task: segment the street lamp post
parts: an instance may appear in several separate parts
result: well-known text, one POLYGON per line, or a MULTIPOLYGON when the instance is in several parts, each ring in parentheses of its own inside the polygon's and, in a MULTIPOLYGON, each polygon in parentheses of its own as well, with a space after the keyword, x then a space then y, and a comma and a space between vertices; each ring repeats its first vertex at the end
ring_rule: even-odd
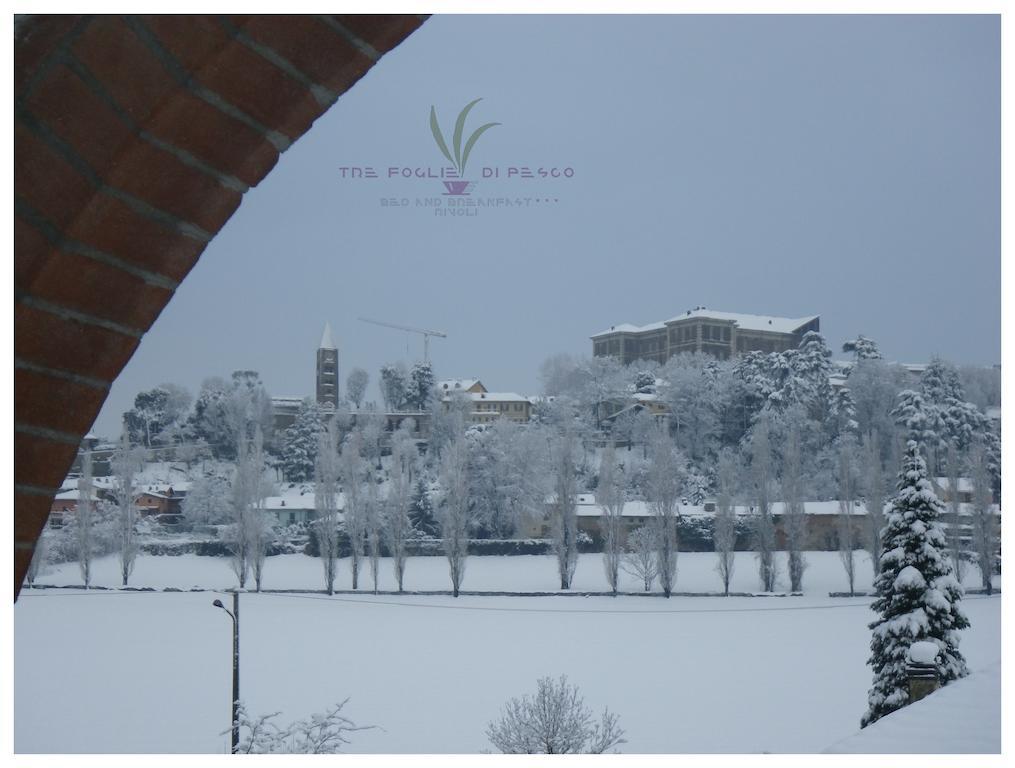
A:
POLYGON ((213 606, 222 609, 231 617, 233 624, 233 654, 232 687, 231 722, 232 724, 231 751, 234 754, 238 752, 239 740, 239 725, 238 718, 239 696, 239 628, 238 591, 233 591, 233 611, 227 610, 220 599, 213 600, 213 606))

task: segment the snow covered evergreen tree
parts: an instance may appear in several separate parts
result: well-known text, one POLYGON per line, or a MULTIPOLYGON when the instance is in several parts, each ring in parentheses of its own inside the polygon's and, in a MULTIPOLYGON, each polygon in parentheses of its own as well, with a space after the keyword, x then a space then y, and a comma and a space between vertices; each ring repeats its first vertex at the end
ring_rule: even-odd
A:
POLYGON ((283 473, 286 479, 293 482, 306 482, 314 477, 317 452, 321 434, 325 429, 320 407, 312 398, 306 398, 299 407, 294 423, 284 431, 282 444, 280 462, 283 473))
POLYGON ((874 340, 867 338, 861 334, 854 340, 850 340, 845 342, 842 347, 842 351, 846 353, 853 353, 856 361, 876 359, 881 359, 881 354, 878 345, 874 340))
POLYGON ((424 475, 420 473, 416 480, 410 505, 409 518, 413 529, 420 534, 427 537, 436 537, 440 532, 431 497, 429 483, 424 475))
POLYGON ((430 361, 415 362, 409 373, 406 388, 406 400, 410 408, 419 411, 425 411, 430 401, 436 382, 430 361))
POLYGON ((868 696, 868 709, 861 721, 861 728, 908 704, 907 655, 913 641, 932 641, 938 646, 937 670, 942 686, 967 674, 966 663, 958 648, 960 630, 970 625, 960 606, 962 590, 952 573, 945 537, 939 517, 944 508, 927 479, 926 465, 916 442, 911 440, 907 447, 897 493, 891 500, 882 537, 881 567, 875 585, 879 595, 871 606, 880 616, 869 625, 872 631, 870 665, 874 673, 874 680, 868 696))

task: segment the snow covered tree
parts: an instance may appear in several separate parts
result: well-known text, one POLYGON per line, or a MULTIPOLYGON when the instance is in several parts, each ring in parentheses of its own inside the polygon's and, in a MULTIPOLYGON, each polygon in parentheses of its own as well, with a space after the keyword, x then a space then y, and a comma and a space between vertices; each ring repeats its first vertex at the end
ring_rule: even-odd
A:
POLYGON ((369 374, 364 369, 356 367, 349 372, 346 382, 346 391, 348 399, 354 404, 357 412, 360 408, 369 383, 369 374))
POLYGON ((261 591, 264 567, 266 560, 268 546, 273 537, 273 529, 267 513, 264 509, 265 490, 263 476, 265 468, 265 458, 261 428, 258 423, 254 429, 254 434, 250 450, 246 457, 249 466, 243 477, 244 481, 250 483, 247 495, 249 507, 248 518, 245 523, 251 569, 257 592, 261 591))
POLYGON ((791 356, 791 372, 796 381, 795 387, 800 395, 800 402, 806 406, 810 417, 819 422, 826 421, 832 405, 832 396, 829 378, 831 371, 831 352, 820 332, 810 331, 803 336, 795 355, 791 356))
POLYGON ((131 444, 128 430, 124 428, 116 451, 112 460, 112 467, 115 479, 115 495, 117 511, 117 521, 116 525, 122 586, 127 586, 129 578, 133 570, 138 550, 136 526, 137 521, 136 492, 134 478, 139 456, 131 444))
POLYGON ((85 450, 82 455, 81 466, 81 473, 78 483, 78 499, 74 521, 77 540, 78 561, 85 589, 89 589, 91 578, 91 566, 94 554, 95 541, 93 529, 96 515, 93 480, 93 461, 91 451, 85 450))
POLYGON ((377 595, 379 587, 379 576, 380 544, 383 526, 382 521, 382 508, 378 480, 378 471, 372 463, 367 463, 364 471, 365 491, 361 506, 363 513, 364 534, 369 562, 373 593, 377 595))
POLYGON ((627 547, 621 566, 626 572, 642 581, 645 592, 649 592, 658 574, 656 533, 654 525, 644 525, 631 532, 627 538, 627 547))
POLYGON ((700 462, 713 453, 720 429, 716 383, 709 367, 706 354, 675 354, 662 369, 661 376, 666 382, 660 393, 663 400, 670 409, 671 421, 675 428, 676 443, 692 462, 700 462))
POLYGON ((858 432, 859 426, 856 417, 856 409, 850 389, 846 385, 838 388, 834 394, 831 404, 830 418, 832 427, 831 433, 837 436, 849 433, 854 434, 858 432))
POLYGON ((405 409, 408 393, 408 373, 403 363, 399 362, 395 364, 385 364, 380 370, 380 387, 386 410, 391 413, 405 409))
POLYGON ((406 399, 409 407, 417 411, 425 411, 430 401, 436 382, 430 361, 415 362, 409 373, 406 389, 406 399))
POLYGON ((320 407, 313 398, 306 398, 301 402, 294 423, 284 431, 282 441, 280 463, 285 479, 294 482, 305 482, 314 477, 317 452, 321 434, 326 430, 320 407))
POLYGON ((182 512, 189 522, 204 524, 222 524, 232 519, 231 485, 228 478, 216 471, 198 478, 184 497, 181 506, 182 512))
POLYGON ((752 543, 758 558, 761 589, 767 592, 774 591, 777 573, 774 553, 776 542, 776 531, 771 507, 773 488, 773 465, 770 438, 770 420, 767 413, 762 413, 751 428, 749 450, 751 458, 750 473, 755 506, 752 517, 752 543))
POLYGON ((861 472, 858 490, 864 495, 867 514, 864 519, 865 527, 863 538, 863 545, 870 556, 875 578, 878 573, 881 554, 881 530, 884 525, 884 507, 886 491, 886 483, 882 463, 877 433, 863 435, 860 458, 861 472))
POLYGON ((993 594, 992 578, 997 561, 1000 544, 1000 534, 998 516, 993 508, 990 476, 985 449, 981 441, 976 441, 971 448, 969 459, 972 488, 972 547, 981 575, 981 584, 988 595, 993 594))
POLYGON ((469 498, 468 458, 464 438, 459 437, 448 444, 442 454, 439 472, 440 500, 438 507, 438 519, 443 548, 448 561, 454 597, 458 597, 464 574, 468 544, 468 533, 471 522, 469 498))
POLYGON ((725 448, 719 455, 717 465, 717 484, 718 490, 716 508, 716 515, 713 534, 713 543, 717 558, 716 568, 722 581, 724 595, 728 596, 735 566, 735 551, 737 538, 735 504, 735 499, 737 479, 742 469, 737 455, 725 448))
POLYGON ((901 366, 889 365, 878 359, 865 359, 854 364, 849 372, 848 384, 854 405, 859 435, 865 435, 877 432, 883 440, 890 437, 894 430, 894 422, 891 413, 895 406, 898 393, 905 388, 904 381, 908 375, 901 366))
POLYGON ((854 595, 856 570, 855 552, 858 544, 857 530, 854 521, 854 503, 857 495, 856 462, 857 447, 854 439, 848 435, 839 439, 836 453, 838 473, 838 491, 839 511, 836 528, 839 554, 847 576, 850 597, 854 595))
POLYGON ((877 359, 881 359, 882 355, 877 344, 874 340, 867 338, 861 334, 854 340, 846 341, 841 348, 844 353, 853 353, 855 361, 877 359))
POLYGON ((414 427, 412 419, 403 422, 392 438, 391 468, 386 501, 384 505, 383 518, 384 537, 391 555, 398 591, 402 593, 405 568, 407 560, 407 547, 412 530, 408 515, 418 463, 418 452, 411 436, 414 427))
POLYGON ((318 435, 318 446, 316 451, 314 476, 315 484, 315 502, 316 518, 313 524, 324 571, 325 587, 329 595, 334 594, 334 583, 336 578, 339 549, 338 493, 339 459, 337 452, 337 428, 332 421, 326 430, 318 435))
POLYGON ((875 676, 868 697, 868 709, 861 721, 861 728, 908 704, 907 657, 911 644, 917 641, 934 641, 939 650, 936 660, 938 677, 943 685, 967 674, 966 663, 958 648, 960 630, 970 625, 961 608, 962 589, 953 576, 946 550, 946 541, 939 518, 944 508, 927 479, 926 466, 917 442, 910 440, 907 446, 897 494, 890 500, 886 524, 882 534, 882 556, 875 586, 879 595, 871 607, 880 616, 869 625, 872 631, 870 665, 875 676))
MULTIPOLYGON (((281 713, 277 712, 255 717, 249 715, 242 702, 238 705, 236 725, 239 729, 240 739, 237 750, 237 754, 339 754, 343 745, 351 743, 347 735, 356 731, 371 729, 375 726, 359 726, 343 714, 343 708, 348 703, 347 699, 330 707, 324 713, 315 713, 306 719, 295 721, 282 729, 272 721, 281 713)), ((222 735, 227 734, 231 731, 224 731, 222 735)))
POLYGON ((617 716, 604 709, 599 723, 595 725, 591 712, 585 705, 578 688, 569 684, 566 676, 562 675, 557 682, 547 676, 539 679, 535 696, 523 695, 521 699, 512 698, 503 708, 499 719, 488 724, 486 734, 494 746, 504 754, 602 754, 625 742, 623 729, 619 728, 617 716))
POLYGON ((435 389, 431 410, 431 424, 428 457, 434 464, 439 460, 445 446, 464 435, 468 425, 473 405, 469 395, 459 390, 453 391, 445 396, 435 389))
POLYGON ((612 356, 581 360, 579 367, 582 383, 576 395, 580 410, 598 430, 602 428, 602 419, 607 413, 609 404, 625 400, 629 394, 626 371, 620 362, 612 356))
POLYGON ((425 475, 420 473, 415 482, 409 512, 410 523, 414 531, 423 536, 434 537, 439 535, 439 525, 435 514, 428 482, 425 475))
POLYGON ((358 589, 359 566, 364 555, 367 524, 363 484, 364 480, 364 463, 360 452, 361 436, 359 429, 355 429, 344 439, 339 460, 340 474, 343 488, 344 504, 343 510, 345 531, 349 540, 353 590, 358 589))
POLYGON ((32 557, 25 575, 25 582, 29 588, 34 587, 35 582, 39 576, 43 574, 49 561, 50 547, 51 540, 53 535, 50 528, 47 525, 41 532, 35 544, 32 557))
POLYGON ((903 432, 906 440, 916 442, 923 452, 926 460, 933 463, 935 458, 928 454, 936 454, 939 438, 935 426, 936 416, 931 413, 934 409, 927 404, 923 395, 913 390, 904 390, 899 393, 896 407, 890 412, 903 432))
POLYGON ((643 369, 636 372, 634 376, 633 383, 636 393, 649 393, 654 391, 656 383, 656 373, 652 370, 643 369))
POLYGON ((552 501, 550 505, 550 516, 553 550, 556 556, 561 585, 561 589, 569 589, 577 563, 577 484, 575 454, 575 439, 570 432, 566 431, 553 440, 552 453, 552 476, 553 480, 552 501))
POLYGON ((804 493, 804 477, 800 435, 797 429, 792 428, 787 435, 782 458, 782 486, 784 506, 783 517, 783 528, 785 536, 791 592, 802 592, 802 578, 806 565, 803 553, 806 524, 804 493))
POLYGON ((655 527, 657 551, 657 570, 661 588, 667 598, 671 595, 676 578, 678 542, 676 525, 682 484, 686 469, 686 461, 673 444, 665 430, 660 429, 652 440, 649 453, 650 461, 645 487, 646 497, 652 510, 652 519, 655 527))
POLYGON ((147 448, 151 448, 160 434, 168 425, 168 414, 170 393, 162 387, 156 387, 150 390, 139 392, 134 401, 134 407, 123 415, 124 426, 128 433, 129 439, 135 444, 142 445, 147 448))
POLYGON ((615 449, 612 441, 608 440, 600 458, 600 468, 598 482, 596 488, 596 502, 602 510, 600 528, 603 544, 604 568, 609 586, 614 595, 618 594, 619 572, 622 550, 624 495, 621 471, 616 461, 615 449))
POLYGON ((945 527, 948 548, 954 574, 959 583, 963 583, 966 570, 967 551, 964 541, 964 526, 962 522, 961 499, 959 489, 961 478, 961 464, 957 450, 954 444, 949 444, 947 448, 946 475, 948 486, 948 495, 947 508, 949 513, 950 521, 945 527))

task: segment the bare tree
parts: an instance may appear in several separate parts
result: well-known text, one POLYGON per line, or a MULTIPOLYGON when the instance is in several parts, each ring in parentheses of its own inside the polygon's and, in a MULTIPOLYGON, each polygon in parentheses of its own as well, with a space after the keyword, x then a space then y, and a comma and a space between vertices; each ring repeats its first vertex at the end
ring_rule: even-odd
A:
POLYGON ((837 520, 837 532, 839 553, 847 575, 850 597, 855 594, 855 551, 858 545, 856 528, 854 524, 854 504, 856 496, 855 465, 856 444, 853 438, 848 434, 840 438, 837 455, 839 494, 839 512, 837 520))
POLYGON ((366 529, 365 501, 363 497, 363 479, 364 469, 362 456, 360 452, 361 436, 359 429, 354 429, 343 442, 340 458, 341 475, 343 484, 344 506, 343 510, 345 529, 349 541, 352 576, 352 590, 358 589, 358 581, 360 562, 364 556, 366 529))
POLYGON ((604 567, 608 583, 614 595, 618 593, 619 573, 622 551, 624 496, 623 485, 619 467, 616 460, 614 444, 610 439, 602 452, 598 482, 596 489, 596 500, 602 511, 600 526, 603 548, 604 567))
POLYGON ((982 586, 988 595, 993 594, 992 577, 996 566, 1000 541, 999 521, 992 502, 992 482, 986 453, 982 441, 975 440, 970 448, 969 461, 972 485, 972 546, 981 575, 982 586))
POLYGON ((115 478, 115 493, 117 512, 117 535, 119 546, 119 560, 123 587, 127 586, 129 577, 133 570, 138 550, 136 528, 137 514, 134 478, 136 464, 138 457, 131 445, 128 430, 124 426, 118 446, 112 461, 115 478))
POLYGON ((238 579, 239 588, 244 590, 250 567, 250 528, 252 524, 250 508, 252 484, 250 478, 252 470, 247 440, 241 435, 237 442, 237 455, 231 497, 233 520, 228 537, 229 546, 231 551, 231 565, 238 579))
POLYGON ((803 496, 803 476, 800 435, 794 423, 788 431, 783 453, 783 462, 782 485, 784 504, 783 525, 785 534, 788 557, 788 568, 792 592, 800 592, 802 588, 802 578, 806 563, 803 556, 803 548, 806 529, 806 520, 803 496))
POLYGON ((438 510, 438 518, 443 546, 448 562, 454 597, 458 598, 464 575, 468 543, 468 529, 470 521, 468 462, 464 437, 458 437, 445 445, 442 453, 439 474, 441 492, 438 510))
POLYGON ((637 528, 627 536, 627 551, 621 565, 626 572, 640 579, 643 583, 645 592, 649 592, 655 579, 658 575, 656 554, 657 548, 655 526, 647 525, 637 528))
POLYGON ((264 568, 268 547, 273 535, 272 527, 264 509, 264 500, 266 496, 263 476, 265 464, 261 426, 257 424, 255 429, 252 447, 248 457, 250 465, 246 478, 250 485, 248 493, 249 507, 246 533, 249 539, 248 549, 252 573, 255 580, 256 591, 261 592, 264 568))
POLYGON ((337 573, 337 567, 339 548, 339 527, 337 503, 338 468, 338 458, 336 446, 337 436, 337 428, 333 420, 328 422, 327 430, 318 434, 318 446, 315 464, 315 506, 317 518, 313 523, 324 570, 325 586, 329 595, 334 594, 334 584, 337 573))
POLYGON ((408 514, 418 461, 418 452, 412 439, 413 423, 411 418, 402 423, 393 437, 389 486, 383 516, 384 536, 392 558, 392 562, 399 592, 403 592, 403 582, 407 556, 407 546, 412 531, 412 527, 408 514))
POLYGON ((774 592, 777 573, 774 552, 776 541, 776 534, 771 505, 773 478, 769 418, 767 412, 762 412, 751 429, 750 449, 751 457, 751 472, 755 503, 755 507, 752 522, 752 538, 759 564, 759 573, 762 591, 774 592))
POLYGON ((864 545, 870 556, 875 577, 879 574, 881 554, 881 531, 885 524, 884 512, 886 485, 877 432, 873 432, 864 436, 861 445, 861 459, 862 467, 860 489, 864 496, 866 509, 864 545))
POLYGON ((736 483, 740 468, 735 456, 730 450, 723 450, 719 455, 717 469, 717 479, 718 487, 716 516, 713 537, 714 548, 717 556, 717 563, 716 567, 722 581, 724 594, 728 596, 735 566, 735 552, 737 536, 735 508, 734 504, 736 483))
POLYGON ((91 565, 95 547, 93 525, 94 527, 95 505, 93 495, 93 463, 91 451, 87 450, 83 452, 81 464, 81 475, 78 482, 78 500, 76 509, 75 520, 77 540, 78 561, 85 589, 89 589, 91 577, 91 565))
POLYGON ((554 440, 552 455, 553 497, 550 510, 553 547, 556 555, 561 583, 561 589, 569 589, 577 563, 577 486, 574 437, 568 429, 554 440))
POLYGON ((961 464, 959 452, 953 443, 948 443, 946 455, 947 464, 948 500, 948 509, 950 516, 950 522, 946 528, 947 539, 950 558, 952 562, 954 575, 961 585, 965 577, 967 554, 963 540, 963 536, 965 527, 962 522, 961 507, 961 499, 959 491, 961 476, 961 464))
POLYGON ((368 463, 365 471, 366 491, 363 505, 364 515, 364 526, 372 583, 373 593, 377 595, 378 589, 381 527, 381 502, 379 496, 377 472, 374 464, 368 463))
POLYGON ((657 572, 664 595, 670 598, 676 578, 677 552, 678 545, 676 525, 682 481, 685 470, 685 462, 664 429, 659 429, 653 437, 650 448, 650 460, 645 487, 645 492, 653 513, 653 521, 656 529, 657 561, 657 572))
POLYGON ((346 383, 347 388, 346 390, 348 398, 355 406, 357 410, 359 410, 369 382, 369 374, 361 368, 352 368, 348 375, 346 383))
POLYGON ((563 674, 558 681, 545 677, 538 679, 536 696, 523 695, 521 699, 513 698, 503 707, 500 718, 488 724, 486 734, 494 746, 504 754, 601 754, 626 741, 617 716, 604 709, 599 724, 594 723, 592 713, 585 705, 578 688, 569 684, 563 674))

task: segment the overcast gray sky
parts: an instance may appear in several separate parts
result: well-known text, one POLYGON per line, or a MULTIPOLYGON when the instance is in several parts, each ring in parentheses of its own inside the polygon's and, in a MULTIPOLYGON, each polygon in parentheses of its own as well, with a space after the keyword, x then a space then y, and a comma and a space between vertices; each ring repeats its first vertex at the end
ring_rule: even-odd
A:
POLYGON ((617 323, 662 321, 698 304, 727 311, 790 316, 820 314, 822 331, 834 349, 859 333, 875 338, 892 360, 923 361, 934 353, 958 363, 991 364, 1000 361, 1000 24, 997 17, 729 16, 438 16, 383 59, 289 150, 213 241, 115 383, 94 430, 111 435, 137 392, 170 380, 196 391, 205 377, 258 369, 272 395, 311 395, 314 387, 314 356, 324 322, 331 321, 343 375, 354 365, 370 371, 372 396, 381 363, 423 356, 420 337, 357 322, 359 316, 442 330, 449 337, 430 342, 437 377, 480 377, 489 389, 536 393, 540 362, 555 352, 590 355, 589 335, 617 323), (485 122, 501 122, 478 139, 466 169, 473 199, 529 197, 529 207, 475 209, 477 216, 447 218, 414 206, 416 198, 448 200, 438 179, 385 179, 388 167, 446 167, 428 127, 433 104, 449 144, 458 110, 478 96, 464 135, 485 122), (573 168, 572 178, 506 178, 507 168, 573 168), (381 179, 342 179, 341 167, 374 167, 381 179), (410 207, 381 207, 381 198, 409 199, 410 207), (483 168, 500 169, 501 178, 482 178, 483 168))

